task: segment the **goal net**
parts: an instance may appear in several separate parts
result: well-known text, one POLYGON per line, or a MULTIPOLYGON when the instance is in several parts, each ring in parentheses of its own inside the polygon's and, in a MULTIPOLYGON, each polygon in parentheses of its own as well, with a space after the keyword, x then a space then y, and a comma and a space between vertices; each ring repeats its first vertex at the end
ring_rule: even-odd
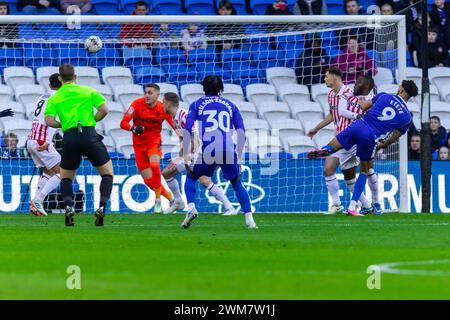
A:
MULTIPOLYGON (((109 115, 96 126, 114 161, 115 177, 109 211, 118 212, 151 212, 154 204, 154 193, 145 186, 135 166, 131 135, 118 127, 125 110, 133 100, 143 95, 143 84, 158 83, 162 94, 175 91, 181 98, 180 107, 187 110, 192 102, 203 95, 201 81, 207 75, 221 75, 225 84, 224 96, 236 104, 244 118, 247 134, 243 181, 250 194, 255 212, 322 212, 328 210, 330 203, 323 176, 323 160, 308 160, 304 153, 326 144, 335 135, 332 123, 311 139, 305 135, 330 112, 327 97, 329 90, 324 84, 324 72, 330 65, 342 68, 345 83, 352 88, 358 76, 368 73, 374 76, 378 91, 395 93, 399 82, 405 75, 405 35, 403 18, 395 16, 321 16, 271 17, 161 16, 129 17, 105 16, 67 17, 9 16, 0 18, 9 31, 1 38, 0 65, 3 82, 0 86, 0 109, 13 108, 15 117, 0 119, 2 158, 0 168, 0 212, 28 212, 28 202, 36 191, 39 173, 24 147, 32 122, 38 97, 49 90, 48 77, 57 71, 61 63, 70 63, 76 66, 77 83, 94 87, 108 99, 109 115), (90 36, 99 36, 104 47, 96 53, 86 52, 83 41, 90 36)), ((405 141, 379 153, 374 166, 379 175, 380 202, 385 210, 406 211, 405 178, 407 167, 405 141)), ((83 162, 77 174, 75 185, 77 209, 92 212, 98 203, 100 178, 87 160, 83 162)), ((166 124, 162 131, 163 169, 178 153, 180 143, 166 124)), ((222 205, 199 185, 197 207, 203 212, 222 212, 222 205)), ((213 179, 238 209, 238 202, 231 187, 218 169, 213 179)), ((55 189, 46 200, 47 210, 58 213, 61 202, 59 191, 55 189)), ((350 195, 338 169, 343 204, 349 203, 350 195)), ((54 138, 57 149, 61 150, 61 131, 54 138)), ((182 187, 186 178, 183 173, 178 178, 182 187)))

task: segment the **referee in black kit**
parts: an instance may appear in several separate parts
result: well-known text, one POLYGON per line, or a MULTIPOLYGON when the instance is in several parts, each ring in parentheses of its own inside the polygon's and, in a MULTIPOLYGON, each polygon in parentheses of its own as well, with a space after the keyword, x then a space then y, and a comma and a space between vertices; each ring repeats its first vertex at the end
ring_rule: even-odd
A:
POLYGON ((62 128, 64 134, 61 165, 61 192, 65 206, 65 226, 74 226, 74 213, 72 208, 73 196, 73 180, 78 169, 83 155, 87 157, 102 177, 100 188, 100 202, 99 207, 95 213, 95 226, 103 226, 106 206, 111 194, 113 182, 113 166, 106 148, 102 141, 103 137, 96 132, 95 127, 96 123, 104 118, 108 113, 105 97, 92 88, 75 84, 76 78, 74 67, 69 64, 64 64, 59 67, 59 79, 63 85, 48 100, 44 115, 47 126, 58 128, 62 128), (93 108, 98 109, 94 115, 93 108), (56 121, 56 116, 59 117, 60 122, 56 121))

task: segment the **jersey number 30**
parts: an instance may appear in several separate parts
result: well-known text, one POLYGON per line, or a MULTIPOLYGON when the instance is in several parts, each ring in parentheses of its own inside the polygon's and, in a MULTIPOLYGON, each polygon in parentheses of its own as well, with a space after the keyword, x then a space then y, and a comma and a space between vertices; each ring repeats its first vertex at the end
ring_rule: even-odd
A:
POLYGON ((211 125, 205 128, 205 132, 211 132, 216 130, 219 129, 224 132, 229 132, 230 130, 230 115, 227 111, 222 111, 218 113, 217 119, 215 118, 217 114, 217 110, 207 110, 203 113, 208 116, 207 117, 206 122, 211 125))
POLYGON ((381 121, 388 121, 393 119, 396 115, 396 114, 395 110, 391 107, 385 107, 382 111, 382 116, 376 117, 381 121))

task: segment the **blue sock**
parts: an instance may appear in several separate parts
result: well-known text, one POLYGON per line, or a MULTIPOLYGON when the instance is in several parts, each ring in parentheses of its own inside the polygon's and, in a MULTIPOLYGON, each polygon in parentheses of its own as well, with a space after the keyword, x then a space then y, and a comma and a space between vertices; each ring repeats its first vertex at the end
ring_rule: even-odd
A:
POLYGON ((243 213, 250 213, 251 211, 251 204, 248 192, 247 191, 244 187, 240 179, 239 179, 233 183, 232 181, 232 186, 235 191, 237 197, 242 209, 243 213))
POLYGON ((194 180, 188 173, 187 175, 184 188, 187 200, 187 203, 195 203, 196 189, 196 180, 194 180))
POLYGON ((322 150, 326 150, 330 152, 331 154, 332 152, 333 154, 334 150, 331 146, 325 145, 327 146, 322 147, 322 150))
POLYGON ((352 196, 352 200, 356 201, 356 203, 359 199, 364 190, 368 176, 366 174, 360 173, 358 178, 355 184, 354 191, 352 196))

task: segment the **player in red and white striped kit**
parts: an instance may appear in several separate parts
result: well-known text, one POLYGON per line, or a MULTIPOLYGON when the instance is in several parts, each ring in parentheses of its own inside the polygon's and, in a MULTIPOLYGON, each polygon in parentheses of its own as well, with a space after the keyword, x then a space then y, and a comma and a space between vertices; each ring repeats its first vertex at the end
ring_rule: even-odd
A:
MULTIPOLYGON (((374 85, 373 79, 369 76, 365 76, 359 77, 355 86, 355 94, 350 87, 343 84, 341 71, 337 68, 331 68, 326 72, 325 83, 331 89, 328 95, 328 103, 330 107, 330 112, 325 119, 314 128, 309 131, 308 136, 313 137, 318 131, 332 122, 334 122, 335 132, 337 134, 349 126, 350 124, 361 116, 362 111, 358 103, 358 95, 368 96, 374 85)), ((356 180, 356 169, 359 164, 359 159, 356 155, 356 149, 355 147, 348 151, 343 149, 326 158, 325 163, 324 172, 327 188, 332 198, 333 204, 329 213, 340 213, 345 210, 341 203, 339 193, 339 185, 335 173, 338 166, 340 165, 343 173, 345 182, 349 190, 353 192, 354 187, 356 180)), ((370 185, 373 196, 373 206, 362 193, 360 200, 362 206, 361 213, 366 214, 381 209, 378 203, 378 197, 377 176, 373 171, 370 185)))
MULTIPOLYGON (((166 181, 175 198, 170 207, 165 211, 163 213, 167 214, 184 209, 185 205, 182 199, 178 182, 176 178, 177 175, 186 171, 184 159, 180 156, 180 157, 173 159, 169 165, 163 170, 162 174, 166 181)), ((172 115, 175 128, 181 139, 182 135, 182 130, 184 129, 187 113, 186 111, 179 107, 179 98, 176 93, 169 92, 164 95, 163 104, 165 109, 168 114, 172 115)), ((232 205, 229 200, 220 188, 212 182, 211 178, 203 175, 199 180, 204 187, 219 201, 223 203, 225 210, 224 215, 236 215, 237 212, 232 205)), ((194 139, 191 162, 193 162, 199 149, 199 140, 197 136, 194 139)), ((180 150, 180 155, 182 154, 182 150, 180 150)))
POLYGON ((61 83, 58 78, 60 74, 54 74, 49 77, 51 93, 43 95, 37 100, 36 108, 33 114, 34 117, 31 131, 27 140, 27 149, 37 167, 42 168, 42 174, 39 178, 36 194, 30 202, 30 209, 32 213, 38 216, 46 216, 47 214, 43 206, 43 202, 46 196, 58 186, 60 182, 60 169, 59 165, 62 158, 53 145, 52 139, 56 131, 56 129, 47 126, 45 120, 44 114, 48 99, 52 93, 61 87, 61 83))

